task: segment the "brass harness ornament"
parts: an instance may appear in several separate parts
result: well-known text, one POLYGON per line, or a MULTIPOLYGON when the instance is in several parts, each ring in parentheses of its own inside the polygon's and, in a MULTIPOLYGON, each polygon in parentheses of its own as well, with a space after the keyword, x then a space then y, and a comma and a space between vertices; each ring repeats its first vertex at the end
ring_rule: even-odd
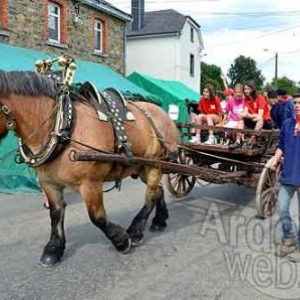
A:
POLYGON ((60 86, 60 90, 56 99, 57 103, 56 108, 56 115, 53 126, 53 130, 50 134, 47 144, 39 152, 35 154, 26 146, 20 138, 19 139, 20 162, 25 162, 31 166, 36 167, 46 162, 57 150, 59 145, 67 142, 70 135, 71 126, 73 117, 73 105, 69 96, 69 87, 72 83, 74 79, 76 67, 74 59, 70 57, 61 56, 54 59, 38 60, 35 64, 35 71, 45 75, 57 81, 60 86), (54 62, 57 62, 61 70, 57 71, 52 71, 52 67, 54 62))

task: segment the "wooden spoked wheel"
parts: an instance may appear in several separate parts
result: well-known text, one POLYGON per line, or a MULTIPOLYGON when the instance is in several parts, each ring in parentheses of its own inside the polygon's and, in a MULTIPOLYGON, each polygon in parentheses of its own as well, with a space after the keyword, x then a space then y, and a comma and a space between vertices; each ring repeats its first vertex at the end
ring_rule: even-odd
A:
POLYGON ((277 166, 276 170, 271 170, 270 168, 272 161, 272 157, 266 164, 261 173, 258 183, 256 191, 256 201, 257 217, 266 218, 272 216, 276 210, 277 206, 278 195, 279 187, 278 179, 281 172, 281 163, 277 166))
MULTIPOLYGON (((168 189, 171 194, 179 198, 185 196, 189 193, 190 193, 194 186, 196 182, 196 178, 193 176, 189 175, 177 174, 179 173, 174 174, 170 173, 172 174, 167 174, 166 184, 168 189)), ((193 161, 191 157, 186 156, 184 152, 183 151, 179 153, 178 159, 178 163, 181 164, 192 165, 193 161)))

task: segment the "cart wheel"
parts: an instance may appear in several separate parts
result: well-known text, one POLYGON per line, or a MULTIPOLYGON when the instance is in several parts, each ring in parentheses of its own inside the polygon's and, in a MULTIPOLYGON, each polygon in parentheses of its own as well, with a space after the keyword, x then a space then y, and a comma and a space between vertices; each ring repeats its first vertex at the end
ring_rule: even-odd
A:
MULTIPOLYGON (((174 174, 170 173, 172 174, 167 174, 166 184, 168 189, 171 194, 179 198, 184 196, 191 192, 196 182, 196 178, 193 176, 189 175, 177 174, 179 173, 174 174)), ((183 151, 179 153, 178 159, 178 163, 181 164, 185 164, 192 165, 193 161, 191 157, 186 156, 184 152, 183 151)))
POLYGON ((277 206, 278 195, 279 187, 278 180, 281 170, 281 163, 277 166, 276 170, 270 170, 269 167, 271 166, 272 158, 267 161, 267 162, 260 176, 257 187, 256 192, 256 201, 257 217, 264 218, 268 217, 273 215, 276 210, 277 206))

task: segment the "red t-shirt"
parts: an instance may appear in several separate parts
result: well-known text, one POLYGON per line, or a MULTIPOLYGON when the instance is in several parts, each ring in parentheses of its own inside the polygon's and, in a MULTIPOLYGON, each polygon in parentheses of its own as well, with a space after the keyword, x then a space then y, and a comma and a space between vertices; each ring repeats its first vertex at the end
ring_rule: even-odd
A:
POLYGON ((263 109, 264 111, 263 116, 264 120, 271 120, 270 112, 268 104, 264 97, 261 95, 257 95, 256 99, 250 100, 244 99, 244 106, 248 108, 248 112, 251 114, 257 114, 259 109, 263 109))
POLYGON ((221 111, 220 99, 217 96, 212 99, 201 98, 199 102, 198 109, 201 113, 206 114, 212 114, 219 115, 221 111))

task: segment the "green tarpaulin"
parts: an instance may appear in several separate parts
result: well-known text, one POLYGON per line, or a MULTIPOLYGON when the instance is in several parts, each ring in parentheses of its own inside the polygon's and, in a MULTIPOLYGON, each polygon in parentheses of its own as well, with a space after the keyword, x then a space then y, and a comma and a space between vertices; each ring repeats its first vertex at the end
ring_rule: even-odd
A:
POLYGON ((134 83, 147 91, 152 94, 159 96, 163 102, 162 106, 167 112, 171 103, 179 107, 179 111, 178 122, 184 122, 188 121, 188 116, 187 103, 198 103, 200 96, 200 94, 196 92, 182 83, 178 81, 173 81, 163 80, 148 76, 140 73, 135 72, 130 75, 127 78, 134 83))
MULTIPOLYGON (((16 193, 35 192, 39 190, 34 171, 24 164, 18 166, 14 160, 16 154, 17 142, 16 138, 10 133, 0 144, 0 192, 9 193, 16 193)), ((142 97, 144 100, 155 103, 161 106, 162 102, 159 97, 153 95, 139 87, 117 73, 101 64, 76 59, 76 63, 77 67, 75 79, 76 82, 81 82, 89 80, 93 82, 99 89, 104 89, 108 87, 113 87, 119 90, 124 94, 133 97, 142 97)), ((7 71, 14 70, 34 70, 34 65, 37 59, 55 58, 55 55, 12 46, 0 43, 0 68, 7 71)))
POLYGON ((18 143, 12 131, 1 141, 0 146, 0 192, 5 193, 11 193, 15 194, 18 193, 39 192, 39 186, 35 175, 35 171, 27 166, 26 164, 18 164, 14 161, 17 153, 18 143))

